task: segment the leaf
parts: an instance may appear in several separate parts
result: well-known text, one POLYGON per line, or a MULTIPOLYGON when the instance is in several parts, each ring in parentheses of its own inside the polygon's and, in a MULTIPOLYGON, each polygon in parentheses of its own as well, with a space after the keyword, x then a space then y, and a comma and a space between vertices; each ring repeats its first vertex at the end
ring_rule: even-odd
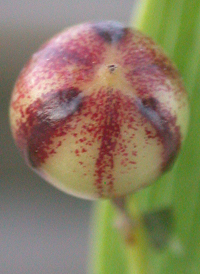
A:
POLYGON ((94 221, 96 225, 95 232, 95 237, 93 237, 93 253, 92 260, 95 266, 91 270, 91 274, 112 274, 116 273, 131 274, 135 273, 164 274, 178 273, 185 274, 196 274, 200 273, 200 169, 200 127, 199 123, 200 119, 200 6, 200 0, 142 0, 138 8, 132 21, 132 24, 151 37, 161 45, 176 64, 182 75, 190 98, 191 116, 187 138, 177 161, 173 169, 160 178, 155 184, 131 196, 128 200, 128 207, 131 211, 136 205, 138 212, 147 212, 156 211, 162 208, 168 207, 172 208, 173 214, 175 219, 174 228, 171 238, 166 247, 161 251, 151 247, 145 238, 145 233, 141 233, 139 243, 138 252, 132 252, 125 244, 117 231, 113 229, 112 224, 115 214, 116 214, 109 201, 102 202, 98 202, 94 221), (138 256, 144 261, 138 263, 138 256))
POLYGON ((164 248, 169 241, 172 232, 174 221, 173 216, 174 218, 171 208, 164 208, 166 209, 161 209, 157 211, 145 213, 143 217, 145 226, 147 231, 149 235, 150 241, 153 246, 158 249, 160 249, 164 248))
POLYGON ((199 229, 200 217, 198 213, 200 208, 200 142, 198 137, 200 132, 199 126, 200 114, 199 108, 200 100, 199 92, 200 70, 200 1, 183 0, 168 0, 162 1, 148 0, 143 2, 138 13, 142 16, 135 21, 140 30, 151 36, 161 45, 174 61, 180 70, 186 85, 190 99, 191 111, 191 116, 187 139, 177 162, 171 173, 164 176, 153 186, 148 189, 146 193, 138 193, 138 202, 142 202, 142 196, 145 195, 146 199, 146 208, 158 208, 164 204, 168 204, 173 206, 176 222, 176 228, 174 232, 174 240, 162 256, 162 262, 158 271, 153 273, 200 273, 200 238, 199 229), (159 5, 163 6, 160 16, 159 5), (151 5, 154 9, 148 9, 151 5), (157 29, 154 34, 154 27, 157 29), (173 189, 168 192, 168 188, 173 189), (156 19, 159 12, 158 20, 156 19), (167 200, 165 196, 167 193, 167 200))

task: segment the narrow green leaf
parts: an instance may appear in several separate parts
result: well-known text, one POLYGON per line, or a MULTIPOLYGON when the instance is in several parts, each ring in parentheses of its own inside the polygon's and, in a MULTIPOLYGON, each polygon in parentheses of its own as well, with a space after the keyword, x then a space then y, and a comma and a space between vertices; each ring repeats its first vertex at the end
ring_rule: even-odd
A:
POLYGON ((150 246, 148 242, 146 243, 145 233, 141 233, 141 238, 140 247, 137 254, 128 249, 117 231, 112 226, 116 213, 111 204, 107 201, 98 203, 94 219, 95 225, 95 235, 93 239, 92 259, 93 263, 92 274, 112 274, 116 273, 131 274, 137 273, 142 274, 146 273, 153 274, 196 274, 200 273, 200 169, 200 128, 199 124, 200 118, 200 6, 200 0, 143 0, 139 5, 131 24, 150 36, 161 45, 176 64, 182 75, 190 98, 191 116, 188 134, 180 155, 173 169, 162 177, 153 185, 128 198, 128 208, 131 210, 135 205, 135 199, 140 212, 149 212, 169 207, 171 208, 175 219, 174 224, 175 228, 167 245, 163 250, 158 250, 150 246), (136 257, 142 255, 143 261, 143 267, 138 268, 136 257))
POLYGON ((165 50, 175 62, 182 74, 191 102, 191 117, 188 136, 177 163, 171 172, 163 177, 153 186, 148 189, 146 194, 140 192, 137 196, 140 205, 144 194, 148 203, 146 203, 146 211, 149 208, 158 208, 163 204, 169 204, 173 207, 176 220, 176 229, 174 232, 174 240, 169 244, 168 248, 162 255, 158 254, 154 254, 150 259, 156 263, 157 267, 153 269, 153 273, 192 273, 200 273, 200 238, 199 229, 200 217, 198 213, 200 204, 200 142, 198 137, 200 133, 199 121, 200 119, 200 113, 199 109, 200 99, 199 93, 200 71, 200 1, 184 0, 169 0, 163 1, 147 0, 142 2, 138 14, 143 16, 136 19, 134 25, 137 25, 141 30, 154 38, 165 50), (159 7, 160 1, 162 6, 162 18, 160 18, 159 7), (159 28, 157 22, 153 18, 159 16, 159 28), (154 11, 146 8, 154 6, 154 11), (167 190, 168 185, 172 191, 167 190))

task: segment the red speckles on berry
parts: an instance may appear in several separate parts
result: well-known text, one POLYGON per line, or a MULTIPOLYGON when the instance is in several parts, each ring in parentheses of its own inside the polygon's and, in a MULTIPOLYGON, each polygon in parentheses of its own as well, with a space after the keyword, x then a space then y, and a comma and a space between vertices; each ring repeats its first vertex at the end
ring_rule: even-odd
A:
POLYGON ((120 23, 109 21, 97 23, 86 23, 66 30, 54 37, 40 48, 38 52, 34 55, 22 71, 15 86, 10 107, 10 116, 12 131, 17 145, 30 166, 44 178, 59 188, 74 195, 91 199, 102 197, 115 197, 133 192, 154 182, 173 162, 179 151, 187 129, 188 111, 187 96, 177 70, 160 48, 149 38, 135 30, 125 27, 120 23))
MULTIPOLYGON (((16 141, 22 152, 32 166, 37 167, 46 160, 50 155, 55 154, 55 150, 50 148, 52 144, 54 138, 65 135, 67 130, 69 129, 69 125, 66 124, 70 122, 70 117, 76 112, 78 112, 81 106, 82 99, 81 98, 81 92, 77 89, 70 89, 66 90, 52 91, 46 94, 39 99, 36 100, 26 108, 23 117, 25 116, 26 120, 18 120, 19 127, 16 133, 16 141)), ((61 141, 58 141, 57 147, 61 147, 61 141)))

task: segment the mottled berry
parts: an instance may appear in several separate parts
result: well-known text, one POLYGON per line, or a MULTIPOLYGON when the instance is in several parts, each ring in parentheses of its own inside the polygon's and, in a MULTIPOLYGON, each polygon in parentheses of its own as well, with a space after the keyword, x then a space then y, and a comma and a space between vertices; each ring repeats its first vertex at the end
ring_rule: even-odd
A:
POLYGON ((180 76, 176 68, 158 45, 137 30, 125 27, 121 23, 110 21, 95 23, 86 23, 65 30, 44 44, 32 57, 22 71, 15 85, 10 106, 10 119, 13 136, 17 146, 20 150, 28 165, 45 179, 67 193, 89 199, 118 197, 138 190, 151 184, 171 166, 176 158, 186 134, 188 119, 188 99, 180 76))

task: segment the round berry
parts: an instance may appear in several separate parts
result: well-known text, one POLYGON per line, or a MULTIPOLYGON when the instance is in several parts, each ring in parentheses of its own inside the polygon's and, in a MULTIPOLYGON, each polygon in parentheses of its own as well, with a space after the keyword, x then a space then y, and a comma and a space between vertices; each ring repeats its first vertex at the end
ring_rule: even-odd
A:
POLYGON ((10 120, 13 135, 17 146, 20 150, 28 165, 45 179, 60 189, 73 195, 89 199, 104 198, 112 198, 131 193, 152 183, 165 171, 172 165, 181 147, 182 142, 185 136, 188 122, 188 98, 181 78, 176 68, 159 46, 148 37, 137 30, 125 27, 121 23, 110 21, 95 23, 85 23, 65 30, 44 44, 32 57, 22 71, 15 85, 10 106, 10 120))

